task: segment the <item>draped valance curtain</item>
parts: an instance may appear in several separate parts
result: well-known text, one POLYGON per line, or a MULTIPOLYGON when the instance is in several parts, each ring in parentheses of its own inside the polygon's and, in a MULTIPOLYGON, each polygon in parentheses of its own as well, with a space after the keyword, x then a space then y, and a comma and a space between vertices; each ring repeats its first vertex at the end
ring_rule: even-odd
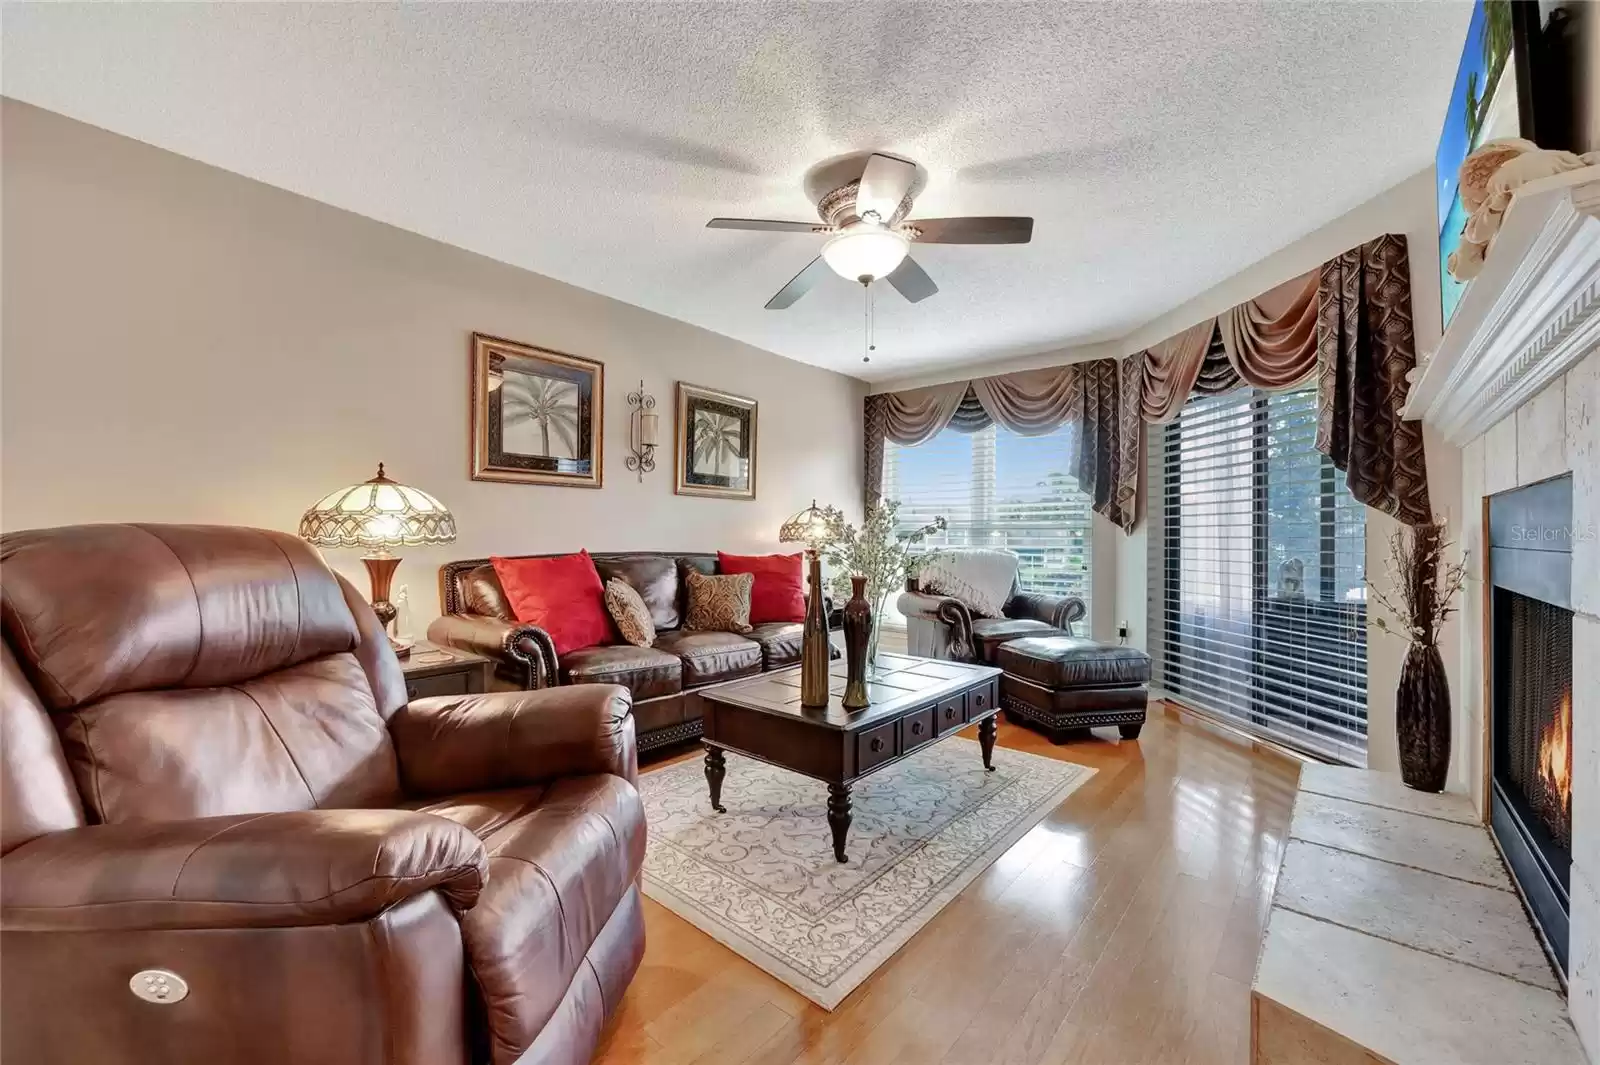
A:
POLYGON ((1408 373, 1415 364, 1406 238, 1388 234, 1349 251, 1315 269, 1143 351, 1120 360, 1104 359, 867 397, 864 410, 866 502, 875 506, 881 490, 885 439, 908 447, 925 443, 947 427, 971 433, 996 424, 1021 435, 1043 435, 1070 423, 1079 426, 1076 473, 1081 489, 1094 499, 1094 509, 1128 531, 1134 525, 1139 472, 1143 464, 1143 424, 1170 422, 1193 394, 1215 394, 1246 386, 1268 390, 1292 389, 1315 377, 1318 387, 1318 449, 1332 458, 1356 499, 1413 525, 1431 520, 1420 426, 1400 419, 1408 373))

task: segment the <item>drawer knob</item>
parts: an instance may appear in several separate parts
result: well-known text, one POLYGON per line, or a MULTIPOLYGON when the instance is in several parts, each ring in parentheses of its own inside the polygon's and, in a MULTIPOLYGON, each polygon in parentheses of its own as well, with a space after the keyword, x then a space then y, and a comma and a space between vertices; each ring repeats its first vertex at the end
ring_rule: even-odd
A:
POLYGON ((975 703, 980 706, 984 703, 985 699, 985 695, 981 694, 975 694, 974 699, 975 703))
POLYGON ((911 730, 913 735, 920 735, 924 727, 921 721, 912 723, 911 730))
POLYGON ((869 750, 875 753, 882 751, 884 746, 882 738, 873 738, 869 744, 869 750))
POLYGON ((407 685, 407 694, 409 699, 416 699, 418 694, 416 686, 412 685, 407 685))
POLYGON ((944 715, 946 719, 952 719, 955 715, 955 711, 953 707, 946 707, 944 711, 944 715))

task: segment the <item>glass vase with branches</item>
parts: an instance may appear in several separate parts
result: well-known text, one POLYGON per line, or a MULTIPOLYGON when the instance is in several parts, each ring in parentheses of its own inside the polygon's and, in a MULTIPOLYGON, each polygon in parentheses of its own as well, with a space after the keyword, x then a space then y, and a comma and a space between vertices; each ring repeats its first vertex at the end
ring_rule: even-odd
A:
POLYGON ((856 574, 865 578, 864 596, 874 612, 866 660, 870 666, 876 664, 884 604, 888 595, 902 587, 922 566, 923 553, 920 549, 928 537, 944 530, 947 523, 941 515, 919 528, 906 531, 899 529, 899 502, 887 500, 868 507, 860 527, 848 521, 842 511, 831 506, 822 509, 826 538, 819 550, 830 568, 832 591, 836 599, 847 599, 850 594, 850 577, 856 574))

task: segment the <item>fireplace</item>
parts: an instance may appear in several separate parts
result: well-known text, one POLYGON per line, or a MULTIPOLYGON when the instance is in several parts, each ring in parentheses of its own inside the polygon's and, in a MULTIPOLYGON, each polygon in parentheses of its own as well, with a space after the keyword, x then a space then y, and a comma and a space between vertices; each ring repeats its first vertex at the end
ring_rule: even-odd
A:
POLYGON ((1490 667, 1491 827, 1537 927, 1560 971, 1566 972, 1569 936, 1572 811, 1573 614, 1571 610, 1571 478, 1567 475, 1489 498, 1490 667))

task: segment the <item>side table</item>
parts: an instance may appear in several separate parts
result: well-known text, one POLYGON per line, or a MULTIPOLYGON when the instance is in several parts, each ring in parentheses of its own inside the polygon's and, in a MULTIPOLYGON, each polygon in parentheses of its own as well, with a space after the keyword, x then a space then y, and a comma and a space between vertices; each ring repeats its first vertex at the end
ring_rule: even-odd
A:
POLYGON ((487 691, 492 664, 488 658, 466 651, 418 640, 408 655, 399 659, 406 681, 408 700, 426 697, 483 693, 487 691))

